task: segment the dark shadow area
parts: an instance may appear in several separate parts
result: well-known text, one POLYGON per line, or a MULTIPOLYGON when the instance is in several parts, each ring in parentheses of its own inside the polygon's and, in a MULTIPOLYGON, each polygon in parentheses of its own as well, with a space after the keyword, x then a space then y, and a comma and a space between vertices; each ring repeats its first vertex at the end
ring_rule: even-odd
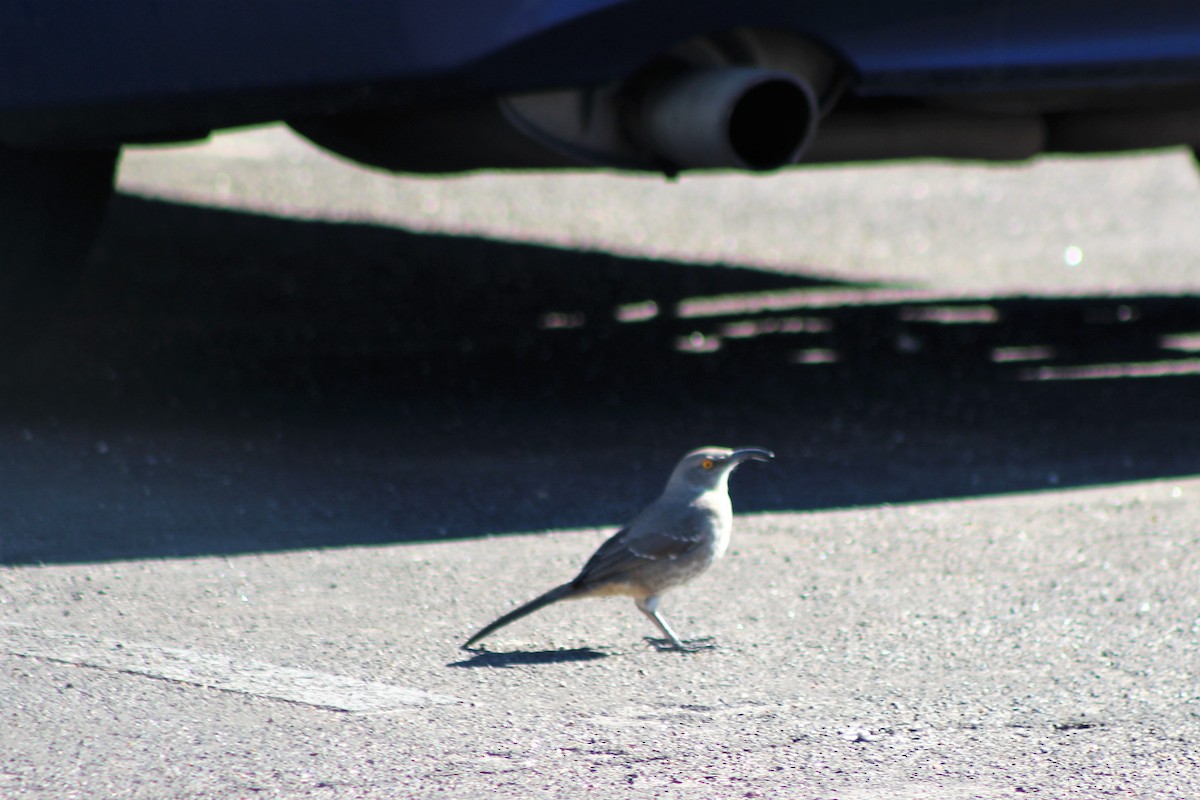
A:
POLYGON ((956 497, 1137 480, 1200 473, 1196 341, 1177 337, 1200 329, 1197 297, 1015 298, 945 302, 935 295, 894 297, 875 290, 744 268, 653 261, 472 238, 416 234, 374 226, 294 221, 123 197, 116 200, 89 272, 36 350, 8 366, 0 380, 0 563, 76 562, 459 538, 551 528, 619 525, 657 494, 677 456, 698 444, 761 445, 776 451, 777 461, 740 470, 732 486, 737 511, 799 510, 956 497), (865 293, 836 303, 807 297, 825 289, 865 293), (692 299, 728 297, 698 317, 692 299))
POLYGON ((590 648, 582 648, 539 651, 510 651, 498 652, 479 649, 467 650, 473 655, 468 659, 447 664, 449 667, 472 668, 486 667, 491 668, 510 668, 516 666, 524 666, 589 661, 606 658, 609 654, 590 648))

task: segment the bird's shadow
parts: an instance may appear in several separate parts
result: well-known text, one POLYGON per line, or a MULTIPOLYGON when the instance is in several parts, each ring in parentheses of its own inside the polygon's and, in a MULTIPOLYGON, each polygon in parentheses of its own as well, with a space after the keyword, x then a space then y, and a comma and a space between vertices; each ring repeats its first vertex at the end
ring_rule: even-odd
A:
POLYGON ((497 668, 591 661, 609 657, 609 654, 589 647, 580 648, 536 651, 524 651, 520 650, 500 652, 481 649, 467 649, 472 654, 470 658, 448 664, 449 667, 469 668, 488 667, 497 668))

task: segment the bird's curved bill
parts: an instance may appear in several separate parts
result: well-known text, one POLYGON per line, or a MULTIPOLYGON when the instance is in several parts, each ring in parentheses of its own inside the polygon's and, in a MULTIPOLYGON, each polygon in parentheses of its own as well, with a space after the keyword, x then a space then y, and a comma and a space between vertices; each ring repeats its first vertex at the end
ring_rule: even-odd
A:
POLYGON ((731 454, 730 458, 739 462, 749 460, 769 461, 775 457, 773 452, 766 449, 753 447, 735 449, 731 454))

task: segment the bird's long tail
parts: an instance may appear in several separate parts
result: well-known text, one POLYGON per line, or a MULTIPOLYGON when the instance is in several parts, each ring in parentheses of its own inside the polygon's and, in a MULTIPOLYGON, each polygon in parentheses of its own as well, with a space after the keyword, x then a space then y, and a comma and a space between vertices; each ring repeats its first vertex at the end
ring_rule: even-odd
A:
POLYGON ((567 583, 550 590, 536 598, 497 619, 472 636, 462 647, 469 648, 475 643, 498 629, 535 612, 548 605, 557 601, 568 598, 576 594, 579 590, 571 583, 567 583))

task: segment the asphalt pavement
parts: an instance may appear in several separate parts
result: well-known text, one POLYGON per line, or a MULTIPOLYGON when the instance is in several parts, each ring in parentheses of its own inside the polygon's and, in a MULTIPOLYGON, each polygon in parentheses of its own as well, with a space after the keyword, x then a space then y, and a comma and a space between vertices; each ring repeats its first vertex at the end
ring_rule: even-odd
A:
POLYGON ((98 248, 38 343, 0 375, 0 790, 3 798, 769 797, 774 798, 1197 798, 1200 788, 1200 173, 1184 151, 988 166, 923 163, 677 180, 590 174, 404 179, 364 171, 323 155, 277 128, 184 148, 129 151, 98 248), (571 576, 600 541, 657 494, 678 456, 699 444, 769 446, 779 457, 734 475, 735 536, 728 558, 662 604, 681 636, 715 636, 715 651, 660 654, 642 639, 656 632, 627 599, 560 603, 497 633, 480 653, 457 647, 485 622, 571 576))

